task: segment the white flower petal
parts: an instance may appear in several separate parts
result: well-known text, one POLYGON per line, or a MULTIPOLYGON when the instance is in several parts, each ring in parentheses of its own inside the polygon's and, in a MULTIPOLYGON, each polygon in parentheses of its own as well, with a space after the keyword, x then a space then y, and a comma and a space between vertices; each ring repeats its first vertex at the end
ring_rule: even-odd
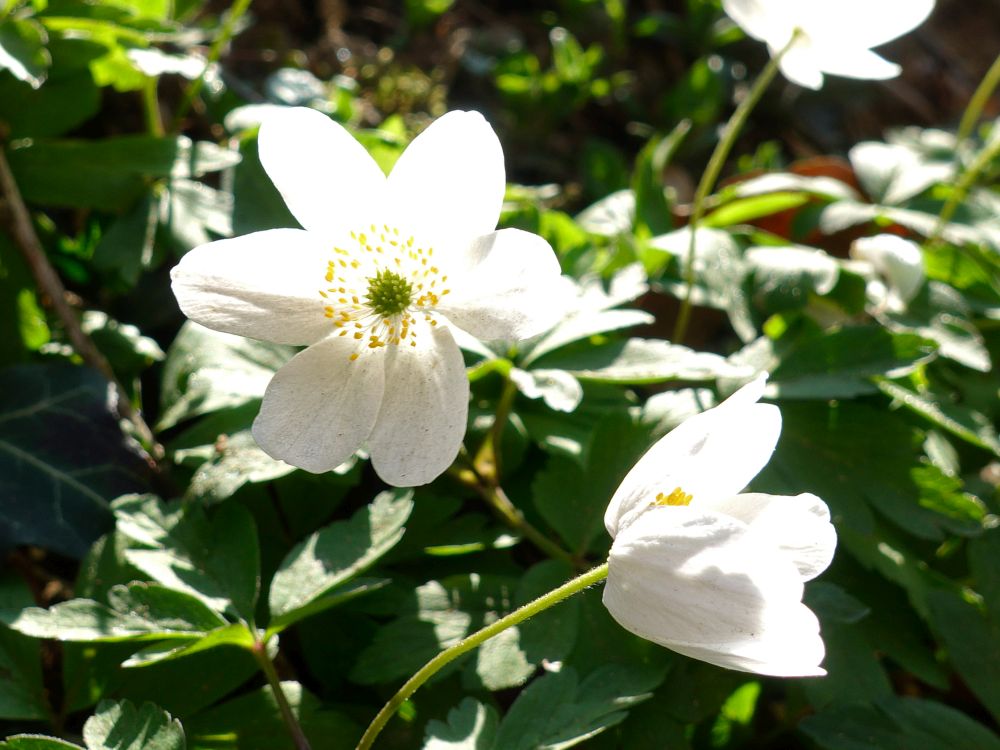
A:
POLYGON ((330 321, 325 318, 319 290, 323 287, 327 261, 324 244, 314 235, 295 229, 275 229, 209 243, 190 250, 171 271, 172 287, 181 309, 187 317, 211 329, 279 343, 297 345, 314 343, 331 331, 330 321))
POLYGON ((905 306, 917 293, 923 284, 925 277, 922 253, 918 244, 895 235, 884 234, 871 237, 861 238, 853 243, 851 249, 852 256, 869 262, 888 282, 888 286, 900 306, 905 306))
POLYGON ((781 413, 776 406, 756 403, 764 382, 758 379, 715 408, 686 420, 652 446, 627 475, 612 498, 605 515, 605 525, 612 538, 625 526, 647 511, 659 492, 667 495, 677 488, 694 497, 693 505, 735 495, 744 488, 768 461, 778 440, 781 427, 781 413))
POLYGON ((456 325, 483 340, 518 341, 548 330, 563 316, 570 301, 567 288, 561 280, 559 264, 550 245, 540 236, 517 229, 505 229, 476 238, 463 255, 454 257, 448 266, 450 292, 437 309, 456 325))
POLYGON ((428 483, 445 471, 458 454, 467 424, 469 386, 462 354, 447 328, 431 326, 419 319, 412 329, 418 346, 412 347, 404 342, 389 349, 386 364, 386 388, 381 409, 369 440, 369 449, 373 466, 383 480, 395 486, 416 486, 428 483))
POLYGON ((789 6, 787 0, 747 0, 723 0, 722 4, 725 11, 747 34, 759 40, 771 41, 780 37, 790 38, 793 26, 789 20, 793 17, 787 6, 783 11, 774 5, 789 6))
MULTIPOLYGON (((824 80, 823 73, 819 66, 815 56, 812 44, 804 39, 791 47, 783 56, 779 65, 781 71, 788 80, 806 88, 817 90, 822 87, 824 80)), ((781 45, 769 44, 772 57, 785 45, 781 42, 781 45)))
POLYGON ((834 2, 816 2, 806 3, 798 1, 799 24, 812 36, 825 42, 832 47, 871 48, 888 42, 912 30, 925 21, 935 6, 934 0, 838 0, 834 2))
POLYGON ((385 175, 360 143, 341 126, 320 112, 302 107, 282 109, 268 115, 261 127, 257 143, 261 162, 291 212, 305 229, 330 236, 366 224, 372 210, 376 209, 386 182, 385 175))
POLYGON ((435 251, 461 247, 476 237, 492 232, 498 221, 505 191, 504 157, 498 138, 489 123, 477 112, 452 111, 437 119, 408 146, 393 168, 387 182, 388 198, 395 221, 409 232, 435 245, 435 251))
POLYGON ((732 516, 746 524, 762 545, 777 549, 795 565, 804 581, 812 580, 828 567, 833 558, 837 542, 836 529, 831 525, 829 507, 818 497, 809 493, 792 496, 779 496, 761 493, 747 493, 712 501, 701 507, 732 516))
POLYGON ((819 665, 824 653, 815 616, 800 604, 804 587, 796 570, 783 555, 761 543, 745 524, 731 517, 690 507, 659 507, 620 532, 611 549, 604 602, 612 616, 627 630, 671 649, 728 668, 786 676, 823 674, 819 665))
POLYGON ((354 339, 332 336, 301 352, 280 369, 267 387, 260 412, 253 425, 253 435, 259 446, 272 457, 314 473, 332 470, 350 457, 368 436, 375 422, 383 395, 385 358, 382 352, 366 353, 353 362, 349 356, 357 350, 354 339))
POLYGON ((893 78, 899 75, 901 68, 898 64, 886 60, 876 53, 864 48, 835 47, 828 44, 814 48, 814 59, 819 68, 829 74, 867 80, 883 80, 893 78))

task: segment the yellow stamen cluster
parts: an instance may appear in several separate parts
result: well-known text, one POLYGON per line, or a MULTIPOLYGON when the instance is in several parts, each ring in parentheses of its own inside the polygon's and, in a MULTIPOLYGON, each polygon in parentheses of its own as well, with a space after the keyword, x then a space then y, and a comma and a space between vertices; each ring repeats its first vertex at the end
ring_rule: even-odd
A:
POLYGON ((366 231, 350 233, 354 248, 333 247, 333 259, 328 260, 324 279, 330 286, 318 292, 324 300, 324 313, 343 337, 350 336, 359 343, 359 351, 351 354, 350 359, 355 361, 365 349, 372 350, 408 342, 411 347, 416 347, 415 314, 422 314, 432 327, 438 324, 430 313, 451 290, 445 287, 448 279, 433 262, 433 247, 421 248, 412 236, 404 238, 398 228, 383 224, 380 229, 372 223, 366 231))
POLYGON ((692 494, 685 493, 679 486, 666 495, 663 493, 657 493, 655 501, 651 504, 658 506, 688 506, 691 502, 693 498, 692 494))

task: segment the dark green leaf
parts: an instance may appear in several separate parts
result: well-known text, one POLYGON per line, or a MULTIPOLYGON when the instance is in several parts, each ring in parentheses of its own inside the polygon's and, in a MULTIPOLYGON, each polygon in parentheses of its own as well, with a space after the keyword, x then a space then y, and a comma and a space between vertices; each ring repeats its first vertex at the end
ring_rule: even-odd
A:
POLYGON ((43 27, 32 19, 7 18, 0 22, 0 69, 6 69, 17 79, 28 84, 34 89, 38 89, 44 81, 46 70, 51 62, 51 57, 44 45, 47 40, 47 36, 43 27))
POLYGON ((447 722, 434 720, 427 723, 422 750, 492 750, 495 746, 498 718, 495 710, 471 698, 466 698, 448 713, 447 722))
MULTIPOLYGON (((46 694, 42 679, 41 654, 37 641, 0 626, 0 718, 13 719, 42 720, 48 717, 49 711, 46 694)), ((28 607, 34 603, 30 592, 25 584, 15 575, 6 572, 0 575, 0 610, 14 611, 28 607)))
POLYGON ((272 580, 270 594, 271 629, 277 631, 301 619, 331 606, 330 595, 336 596, 339 587, 370 566, 402 538, 405 524, 413 508, 412 492, 385 492, 376 497, 370 506, 359 511, 348 521, 336 522, 313 534, 288 554, 272 580))
POLYGON ((109 528, 111 519, 106 503, 119 494, 142 488, 146 465, 122 435, 118 425, 109 384, 97 373, 86 368, 57 365, 19 365, 0 370, 0 494, 5 499, 0 506, 0 549, 17 544, 42 545, 76 557, 84 554, 92 541, 109 528))

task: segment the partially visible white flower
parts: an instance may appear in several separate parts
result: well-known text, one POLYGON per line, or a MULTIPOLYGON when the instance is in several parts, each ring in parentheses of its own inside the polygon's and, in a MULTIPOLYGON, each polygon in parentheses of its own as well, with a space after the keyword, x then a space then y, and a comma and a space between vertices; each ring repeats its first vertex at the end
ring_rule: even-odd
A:
POLYGON ((891 234, 882 234, 855 240, 850 249, 851 256, 870 265, 879 278, 870 282, 868 286, 869 295, 878 307, 883 307, 893 312, 901 312, 916 295, 925 281, 922 251, 916 243, 891 234))
POLYGON ((803 583, 819 575, 830 564, 837 541, 827 506, 816 495, 781 496, 740 492, 768 461, 781 431, 781 414, 774 405, 759 404, 767 378, 761 377, 738 391, 719 406, 688 419, 656 443, 630 471, 611 500, 604 519, 613 540, 603 601, 612 615, 627 630, 678 652, 722 667, 776 676, 802 676, 826 674, 820 665, 825 653, 816 616, 802 603, 803 583))
POLYGON ((309 345, 277 373, 267 388, 252 434, 267 454, 311 472, 326 472, 343 463, 366 441, 376 473, 389 484, 411 487, 432 481, 454 461, 466 429, 469 387, 463 358, 449 328, 457 326, 482 339, 520 340, 546 330, 561 313, 551 302, 561 273, 552 248, 540 236, 513 229, 495 231, 506 186, 501 144, 487 121, 476 112, 452 112, 438 119, 411 143, 387 178, 358 141, 325 115, 305 108, 290 108, 270 114, 259 135, 260 161, 303 229, 275 229, 202 245, 189 252, 172 272, 173 290, 185 315, 215 330, 286 344, 309 345))
POLYGON ((786 47, 797 29, 800 37, 785 54, 780 63, 781 70, 788 79, 805 87, 818 90, 824 82, 824 73, 860 79, 888 79, 899 75, 900 67, 873 52, 872 48, 890 41, 910 31, 923 22, 934 8, 934 0, 722 0, 725 11, 747 34, 766 43, 773 56, 786 47))

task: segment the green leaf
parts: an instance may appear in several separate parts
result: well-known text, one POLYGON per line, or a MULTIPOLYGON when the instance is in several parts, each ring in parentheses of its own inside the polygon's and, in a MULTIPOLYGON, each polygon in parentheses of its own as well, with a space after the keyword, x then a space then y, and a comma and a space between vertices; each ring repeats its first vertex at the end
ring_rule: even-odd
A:
POLYGON ((145 194, 122 216, 116 219, 102 236, 94 252, 92 260, 94 267, 105 273, 113 274, 130 286, 135 285, 141 273, 150 269, 154 263, 154 245, 160 218, 162 198, 153 190, 145 194))
POLYGON ((234 165, 240 160, 237 153, 208 142, 194 142, 183 136, 173 138, 129 135, 94 141, 70 140, 34 140, 9 151, 9 162, 25 201, 42 205, 100 209, 121 213, 134 205, 146 191, 150 180, 157 178, 193 178, 234 165))
MULTIPOLYGON (((256 443, 247 424, 247 428, 231 433, 220 432, 214 444, 188 450, 174 450, 174 458, 179 463, 187 463, 189 459, 197 455, 201 460, 190 483, 186 494, 207 504, 217 503, 231 496, 245 484, 267 482, 287 475, 295 471, 295 467, 267 455, 256 443)), ((203 423, 223 414, 218 412, 208 418, 203 423)), ((254 404, 251 409, 255 417, 258 407, 254 404)))
MULTIPOLYGON (((38 642, 0 626, 0 676, 0 718, 8 719, 41 720, 48 718, 49 711, 45 688, 42 679, 41 654, 38 642)), ((0 611, 24 609, 34 603, 30 592, 25 584, 12 571, 0 573, 0 611)))
POLYGON ((721 377, 740 377, 750 373, 747 369, 730 363, 721 356, 706 352, 698 352, 687 347, 660 340, 632 338, 627 340, 610 342, 596 346, 582 345, 567 347, 539 359, 535 364, 536 369, 565 370, 579 379, 599 382, 636 384, 661 382, 667 380, 709 380, 721 377))
POLYGON ((431 720, 426 724, 423 750, 492 750, 495 746, 495 739, 499 721, 496 710, 471 698, 465 698, 458 706, 450 710, 446 722, 431 720))
POLYGON ((292 348, 209 330, 189 321, 184 325, 168 351, 163 375, 162 414, 157 429, 166 429, 185 419, 218 410, 240 406, 262 398, 267 385, 276 371, 290 359, 294 352, 292 348))
POLYGON ((1000 750, 1000 739, 985 727, 957 710, 934 701, 892 696, 871 705, 860 704, 835 708, 805 718, 800 725, 801 729, 825 750, 870 750, 874 748, 908 750, 1000 750))
POLYGON ((252 651, 255 645, 254 634, 242 623, 235 623, 222 627, 218 627, 199 638, 178 643, 176 639, 153 644, 140 650, 123 662, 122 666, 127 668, 144 667, 170 660, 188 656, 224 645, 231 645, 252 651))
MULTIPOLYGON (((185 720, 189 750, 294 750, 294 746, 269 686, 230 700, 185 720)), ((326 706, 296 682, 285 681, 280 684, 293 712, 314 750, 343 750, 354 746, 361 735, 360 727, 344 713, 326 706)))
POLYGON ((184 732, 179 721, 151 703, 145 703, 138 709, 128 701, 103 701, 97 708, 96 713, 84 725, 83 734, 88 750, 185 750, 186 746, 184 732))
POLYGON ((609 500, 625 475, 651 443, 649 428, 634 423, 627 416, 611 415, 601 419, 594 427, 590 454, 601 459, 587 461, 581 466, 578 462, 563 456, 551 456, 542 470, 536 474, 532 486, 532 499, 535 507, 543 518, 572 550, 583 552, 589 550, 596 539, 604 534, 603 517, 609 500))
POLYGON ((599 334, 652 323, 654 319, 651 314, 638 310, 622 310, 618 309, 602 310, 585 309, 566 319, 548 333, 531 348, 523 363, 524 367, 535 360, 568 344, 599 334))
POLYGON ((955 591, 938 590, 928 593, 931 627, 942 636, 949 660, 963 680, 995 718, 1000 719, 1000 623, 986 615, 955 591))
POLYGON ((703 226, 714 228, 721 228, 746 223, 784 211, 800 207, 810 201, 810 196, 802 193, 784 192, 776 192, 767 194, 735 199, 717 208, 704 219, 703 226))
POLYGON ((0 741, 0 750, 82 750, 80 746, 55 738, 38 735, 19 734, 7 737, 5 741, 0 741))
POLYGON ((209 521, 202 509, 196 505, 177 506, 169 510, 158 498, 147 496, 125 496, 114 502, 113 507, 118 523, 118 530, 152 549, 133 548, 126 551, 125 556, 130 563, 163 585, 191 594, 216 611, 233 613, 246 620, 252 620, 259 586, 260 557, 256 527, 252 516, 243 506, 233 503, 223 505, 209 521))
POLYGON ((535 750, 540 747, 569 748, 597 735, 625 719, 629 708, 651 698, 652 692, 663 680, 662 670, 620 665, 606 665, 595 670, 580 682, 574 669, 565 666, 559 673, 547 674, 530 684, 518 697, 502 721, 496 738, 495 747, 505 750, 535 750))
POLYGON ((258 155, 257 139, 246 139, 240 143, 241 162, 234 168, 233 193, 233 212, 232 217, 233 233, 239 235, 267 229, 298 226, 298 223, 289 211, 280 195, 261 165, 258 155))
POLYGON ((917 393, 901 383, 878 377, 875 381, 881 391, 914 412, 922 416, 948 432, 972 444, 990 451, 1000 457, 1000 441, 989 419, 979 412, 959 404, 950 403, 933 393, 917 393))
POLYGON ((894 334, 876 325, 844 327, 799 339, 785 349, 781 344, 761 343, 762 348, 770 351, 777 364, 771 368, 771 385, 781 398, 848 398, 875 390, 868 379, 880 375, 896 376, 910 372, 933 357, 936 348, 932 342, 914 334, 894 334))
POLYGON ((0 494, 4 499, 0 506, 0 549, 17 544, 37 544, 73 556, 83 556, 92 541, 109 528, 111 519, 107 504, 112 497, 142 488, 147 465, 121 433, 107 381, 95 371, 80 367, 35 364, 13 366, 0 370, 0 494))
POLYGON ((271 615, 270 630, 276 632, 295 622, 332 606, 339 587, 370 566, 402 538, 405 524, 413 508, 412 491, 381 492, 368 507, 359 511, 348 521, 336 522, 316 532, 289 552, 271 582, 269 604, 271 615))
POLYGON ((45 78, 47 69, 51 63, 51 55, 45 47, 47 36, 44 28, 36 20, 25 18, 8 18, 0 22, 0 69, 6 69, 17 79, 29 84, 34 89, 40 88, 45 78))
POLYGON ((232 221, 233 199, 230 193, 210 187, 198 181, 177 178, 171 181, 169 189, 169 211, 165 227, 170 233, 178 250, 183 253, 192 248, 218 238, 231 236, 233 232, 232 221))
POLYGON ((50 638, 62 641, 116 641, 198 637, 227 623, 195 597, 159 585, 135 582, 127 585, 115 585, 109 592, 109 606, 88 599, 76 598, 57 604, 48 609, 30 607, 19 612, 0 611, 0 619, 11 629, 35 638, 50 638))

